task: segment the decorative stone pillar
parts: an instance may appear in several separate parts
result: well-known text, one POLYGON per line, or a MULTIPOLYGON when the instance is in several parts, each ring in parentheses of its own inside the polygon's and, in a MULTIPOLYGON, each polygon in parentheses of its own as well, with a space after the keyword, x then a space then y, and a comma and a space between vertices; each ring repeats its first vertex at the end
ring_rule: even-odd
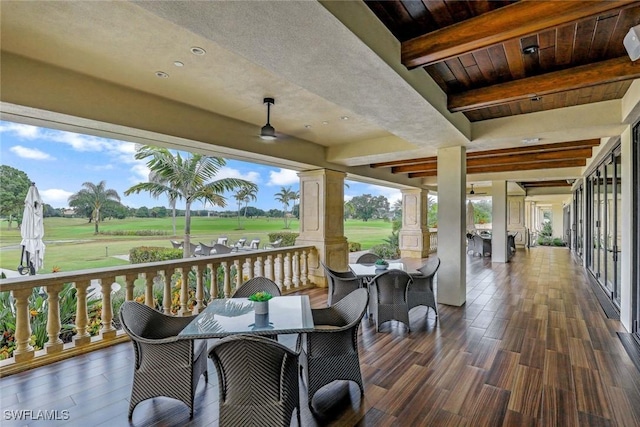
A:
POLYGON ((399 244, 401 257, 405 258, 424 258, 428 257, 430 248, 430 239, 427 225, 428 199, 428 190, 424 190, 415 188, 417 189, 406 189, 402 190, 402 228, 399 233, 399 244))
POLYGON ((348 266, 348 245, 344 233, 344 185, 345 173, 324 169, 299 172, 300 182, 300 235, 296 240, 296 245, 314 245, 318 251, 310 253, 307 261, 308 269, 308 279, 313 283, 319 286, 326 286, 326 282, 320 261, 337 270, 346 270, 348 266))
POLYGON ((438 274, 438 286, 437 299, 439 303, 456 306, 462 306, 466 300, 466 151, 465 147, 451 147, 438 150, 437 156, 438 210, 438 256, 442 261, 438 274))

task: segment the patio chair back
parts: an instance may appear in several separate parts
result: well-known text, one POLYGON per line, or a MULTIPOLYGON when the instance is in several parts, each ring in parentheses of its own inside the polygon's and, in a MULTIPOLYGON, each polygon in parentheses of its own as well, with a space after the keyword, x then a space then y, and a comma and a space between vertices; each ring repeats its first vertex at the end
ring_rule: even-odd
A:
POLYGON ((177 340, 177 334, 193 320, 196 316, 177 317, 165 315, 145 305, 131 301, 123 302, 120 311, 120 317, 124 331, 129 335, 134 347, 135 358, 133 382, 128 415, 130 420, 136 406, 144 400, 160 396, 168 397, 182 401, 188 406, 191 418, 193 416, 194 396, 200 375, 204 374, 206 382, 208 381, 207 368, 207 341, 198 342, 191 340, 177 340))
POLYGON ((249 247, 251 249, 255 249, 255 250, 259 249, 259 247, 260 239, 254 239, 250 242, 249 247))
POLYGON ((385 271, 375 276, 370 285, 371 297, 371 313, 375 319, 377 330, 379 330, 380 325, 389 320, 397 320, 403 323, 410 329, 408 314, 407 293, 408 286, 412 279, 409 274, 401 270, 394 269, 385 271))
POLYGON ((245 245, 247 239, 245 238, 240 238, 234 245, 235 248, 243 248, 245 245))
POLYGON ((199 245, 200 249, 199 254, 201 256, 208 256, 210 255, 212 250, 213 250, 213 246, 204 245, 206 244, 200 242, 199 245))
POLYGON ((209 352, 209 358, 213 361, 218 375, 219 399, 219 423, 220 427, 231 426, 290 426, 293 413, 296 409, 299 426, 300 424, 300 415, 298 360, 298 353, 277 342, 260 336, 240 334, 224 338, 213 345, 209 352))
POLYGON ((228 237, 226 236, 220 236, 215 243, 226 246, 228 243, 228 237))
POLYGON ((262 291, 270 293, 273 296, 281 296, 281 291, 277 284, 273 281, 265 277, 255 277, 246 281, 236 290, 232 296, 232 298, 237 298, 242 297, 247 298, 254 293, 262 291))
POLYGON ((427 316, 428 314, 428 308, 433 308, 437 319, 438 315, 437 305, 433 288, 434 284, 434 279, 441 263, 439 257, 432 257, 419 269, 420 275, 412 275, 412 281, 409 285, 407 292, 407 302, 409 310, 420 305, 427 307, 427 316))
POLYGON ((183 242, 181 241, 179 242, 174 240, 170 240, 171 243, 173 248, 176 249, 182 249, 183 247, 183 242))
POLYGON ((368 252, 359 256, 359 257, 356 262, 358 264, 373 264, 378 260, 382 258, 373 253, 369 252, 368 252))
POLYGON ((360 288, 352 292, 331 307, 311 310, 316 330, 298 338, 298 346, 303 350, 300 361, 307 387, 309 407, 313 410, 312 405, 314 394, 323 387, 337 380, 353 381, 360 387, 361 395, 365 394, 358 355, 357 338, 358 328, 367 308, 369 295, 366 289, 360 288))
POLYGON ((328 299, 327 304, 330 306, 336 303, 353 291, 361 287, 361 281, 351 270, 344 272, 339 272, 331 269, 322 262, 321 263, 327 275, 328 285, 328 299))
POLYGON ((234 248, 229 247, 225 245, 216 243, 217 244, 214 244, 211 250, 211 254, 227 254, 232 252, 234 248))

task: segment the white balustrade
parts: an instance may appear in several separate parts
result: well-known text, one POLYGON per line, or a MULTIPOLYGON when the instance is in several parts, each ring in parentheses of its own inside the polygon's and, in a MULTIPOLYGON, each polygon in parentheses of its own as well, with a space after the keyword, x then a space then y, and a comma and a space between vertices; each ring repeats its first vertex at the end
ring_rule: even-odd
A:
POLYGON ((0 377, 128 340, 126 334, 116 328, 120 314, 114 311, 114 294, 111 286, 118 282, 121 286, 119 301, 137 299, 168 314, 188 315, 202 311, 207 303, 205 296, 205 276, 210 278, 210 299, 218 298, 218 286, 221 285, 225 297, 229 297, 246 279, 256 276, 268 277, 277 283, 283 294, 300 290, 310 286, 308 266, 309 257, 316 253, 314 246, 296 246, 193 258, 64 273, 64 272, 0 279, 0 292, 12 292, 16 313, 15 347, 13 357, 0 363, 0 377), (46 318, 46 341, 42 350, 31 345, 32 332, 29 302, 35 289, 45 296, 48 307, 46 318), (65 345, 61 336, 63 332, 60 308, 62 293, 68 283, 76 289, 75 332, 71 343, 65 345), (101 300, 100 325, 89 324, 97 319, 89 317, 89 301, 101 300), (177 279, 181 282, 179 292, 179 307, 173 306, 174 287, 177 279), (189 291, 190 272, 193 272, 195 295, 189 291), (161 308, 154 296, 161 294, 163 299, 161 308), (91 283, 99 283, 99 288, 91 290, 91 283))

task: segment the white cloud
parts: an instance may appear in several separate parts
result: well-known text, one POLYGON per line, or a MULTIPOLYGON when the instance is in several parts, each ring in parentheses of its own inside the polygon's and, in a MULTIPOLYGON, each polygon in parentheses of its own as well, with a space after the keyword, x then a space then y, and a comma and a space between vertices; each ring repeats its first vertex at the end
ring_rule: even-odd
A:
POLYGON ((38 190, 42 198, 43 202, 49 204, 55 208, 59 208, 68 206, 68 198, 75 193, 60 189, 47 189, 45 190, 38 190))
POLYGON ((10 148, 10 151, 22 158, 30 159, 35 160, 55 160, 55 158, 44 152, 40 150, 36 149, 29 148, 17 145, 10 148))
POLYGON ((274 185, 278 186, 298 184, 299 182, 299 178, 296 171, 284 169, 280 169, 277 171, 272 171, 268 174, 270 175, 268 185, 274 185))
POLYGON ((215 177, 215 180, 219 180, 225 178, 231 178, 242 179, 258 184, 261 180, 260 173, 253 171, 244 172, 244 173, 237 169, 228 167, 221 167, 215 177))
POLYGON ((9 122, 5 122, 0 125, 0 133, 5 132, 12 133, 20 138, 27 139, 35 139, 43 136, 40 128, 34 126, 23 124, 13 123, 9 122))
POLYGON ((375 196, 381 195, 386 197, 389 202, 391 208, 395 202, 402 199, 402 194, 400 190, 392 188, 382 186, 374 185, 367 185, 365 193, 369 193, 375 196))
POLYGON ((150 170, 149 169, 144 162, 140 162, 133 165, 130 169, 133 175, 128 180, 133 184, 137 184, 143 182, 148 182, 150 170))

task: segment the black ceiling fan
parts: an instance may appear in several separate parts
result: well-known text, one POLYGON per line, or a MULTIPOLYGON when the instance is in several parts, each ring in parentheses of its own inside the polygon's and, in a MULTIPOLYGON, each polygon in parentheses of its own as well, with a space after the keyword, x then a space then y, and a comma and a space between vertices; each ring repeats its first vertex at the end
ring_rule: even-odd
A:
POLYGON ((485 195, 488 193, 479 193, 475 192, 474 188, 474 184, 469 184, 471 185, 471 189, 469 193, 469 195, 485 195))

